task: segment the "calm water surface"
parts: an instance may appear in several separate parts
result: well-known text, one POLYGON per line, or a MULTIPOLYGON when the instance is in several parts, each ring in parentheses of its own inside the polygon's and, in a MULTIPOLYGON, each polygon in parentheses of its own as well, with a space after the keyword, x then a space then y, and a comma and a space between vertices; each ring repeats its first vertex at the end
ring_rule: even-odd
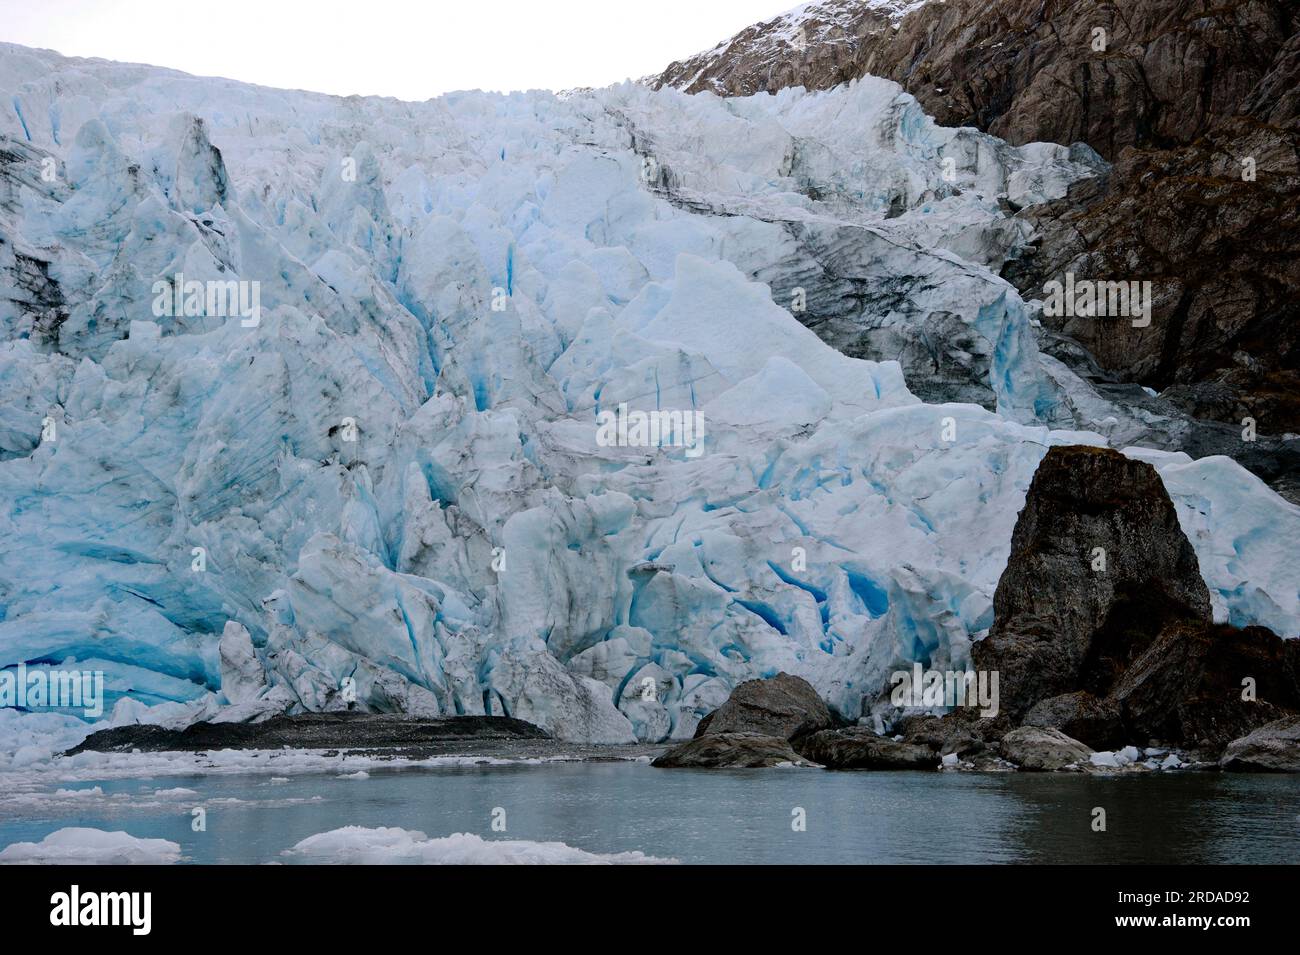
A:
POLYGON ((63 826, 89 826, 173 840, 194 863, 259 863, 278 860, 280 853, 308 835, 347 825, 417 829, 433 837, 467 831, 488 838, 558 841, 592 852, 640 851, 689 863, 1292 863, 1300 861, 1300 780, 1293 777, 1204 774, 1148 774, 1107 778, 1077 775, 831 772, 812 770, 705 771, 657 770, 644 763, 590 762, 372 771, 369 779, 353 780, 327 775, 300 775, 278 784, 263 776, 201 776, 77 783, 67 788, 102 787, 107 796, 184 786, 200 793, 172 809, 134 808, 125 799, 68 811, 28 809, 19 817, 0 817, 0 846, 39 839, 63 826), (207 832, 191 832, 189 810, 193 804, 207 808, 207 832), (508 833, 492 833, 489 823, 494 806, 507 810, 508 833), (1092 832, 1093 808, 1106 809, 1107 832, 1092 832), (807 831, 791 831, 792 809, 806 810, 807 831))

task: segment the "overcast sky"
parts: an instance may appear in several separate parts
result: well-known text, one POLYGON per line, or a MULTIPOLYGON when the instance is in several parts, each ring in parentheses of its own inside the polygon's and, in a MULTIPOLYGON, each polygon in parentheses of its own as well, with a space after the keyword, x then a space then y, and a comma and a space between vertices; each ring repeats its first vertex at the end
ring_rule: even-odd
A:
POLYGON ((0 40, 64 53, 177 68, 193 74, 220 76, 271 86, 341 94, 379 94, 417 101, 455 89, 503 90, 604 85, 661 71, 669 62, 710 47, 751 23, 770 18, 795 5, 791 0, 466 0, 457 4, 443 0, 218 0, 0 0, 0 40))

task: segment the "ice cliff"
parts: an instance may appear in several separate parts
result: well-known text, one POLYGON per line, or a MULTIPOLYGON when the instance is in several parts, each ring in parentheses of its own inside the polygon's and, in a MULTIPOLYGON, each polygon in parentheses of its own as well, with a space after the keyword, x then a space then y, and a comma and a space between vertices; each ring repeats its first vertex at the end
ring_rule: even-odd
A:
MULTIPOLYGON (((1123 429, 1081 381, 1038 357, 1033 306, 995 273, 1032 238, 1006 210, 1051 200, 1103 166, 1093 153, 1043 143, 1012 147, 982 132, 937 127, 895 83, 870 78, 831 91, 731 99, 628 85, 560 95, 455 93, 422 104, 288 92, 0 45, 0 667, 75 665, 105 672, 113 720, 255 719, 276 712, 350 707, 422 714, 511 714, 567 738, 609 742, 687 737, 738 681, 785 671, 806 677, 842 714, 855 718, 897 664, 962 665, 991 622, 991 601, 1029 481, 1049 445, 1114 441, 1123 429), (702 444, 651 446, 598 440, 601 415, 653 411, 700 415, 702 444), (258 309, 216 315, 171 288, 175 278, 255 292, 258 309), (832 318, 813 331, 798 320, 810 301, 832 318)), ((1300 634, 1300 512, 1230 460, 1133 449, 1158 467, 1198 557, 1218 618, 1300 634)))

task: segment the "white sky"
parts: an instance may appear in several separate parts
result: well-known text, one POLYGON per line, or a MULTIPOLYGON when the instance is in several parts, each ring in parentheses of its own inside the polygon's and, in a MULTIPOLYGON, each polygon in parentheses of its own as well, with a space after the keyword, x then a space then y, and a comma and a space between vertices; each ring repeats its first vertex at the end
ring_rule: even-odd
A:
POLYGON ((670 62, 709 48, 751 23, 768 19, 793 5, 787 0, 404 0, 0 0, 0 40, 82 56, 171 67, 197 75, 226 77, 270 86, 340 94, 379 94, 417 101, 456 89, 506 90, 604 85, 661 71, 670 62))

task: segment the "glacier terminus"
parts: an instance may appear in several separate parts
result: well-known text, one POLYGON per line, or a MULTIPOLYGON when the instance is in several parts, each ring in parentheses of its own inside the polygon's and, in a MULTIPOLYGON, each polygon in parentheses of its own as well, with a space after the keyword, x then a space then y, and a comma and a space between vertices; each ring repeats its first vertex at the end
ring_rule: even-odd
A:
MULTIPOLYGON (((1054 444, 1108 445, 1156 466, 1199 561, 1217 620, 1300 636, 1300 510, 1226 456, 1192 458, 1155 439, 1161 422, 1106 398, 1037 345, 1041 301, 1027 300, 997 274, 1033 237, 1012 211, 1056 199, 1107 164, 1086 146, 1012 145, 974 129, 940 127, 895 82, 868 77, 818 93, 798 88, 730 99, 632 84, 563 93, 454 93, 420 103, 290 92, 0 44, 0 669, 102 671, 105 725, 260 721, 277 714, 332 711, 518 717, 566 740, 596 744, 688 739, 741 681, 787 672, 805 678, 844 720, 872 719, 895 669, 963 669, 992 622, 992 599, 1032 474, 1054 444)), ((1 767, 48 759, 93 728, 77 713, 5 713, 1 767)))

